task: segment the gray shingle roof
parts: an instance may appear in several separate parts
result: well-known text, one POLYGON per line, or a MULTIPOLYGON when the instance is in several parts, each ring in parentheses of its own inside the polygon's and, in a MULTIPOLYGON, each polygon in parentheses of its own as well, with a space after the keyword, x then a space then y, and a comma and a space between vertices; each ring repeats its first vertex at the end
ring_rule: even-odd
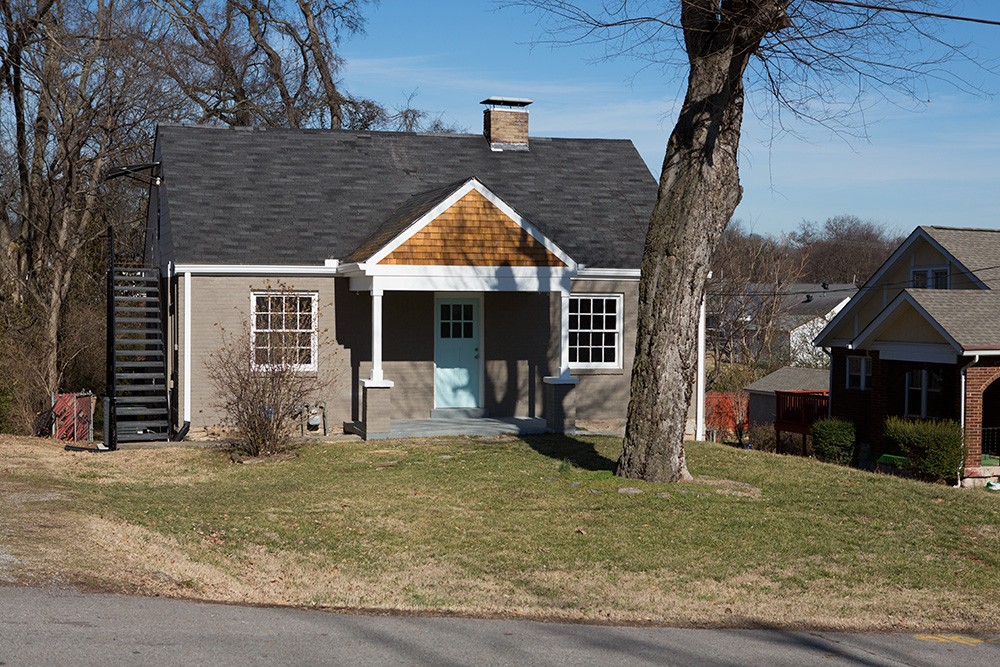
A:
POLYGON ((647 224, 657 193, 656 182, 629 140, 531 138, 529 152, 492 152, 483 136, 275 129, 242 129, 167 125, 159 127, 157 138, 163 178, 162 196, 167 200, 173 247, 165 249, 165 258, 184 263, 239 264, 321 264, 327 258, 345 259, 382 225, 392 226, 421 206, 410 198, 418 193, 432 193, 474 176, 580 263, 594 267, 639 268, 647 224))
POLYGON ((822 369, 802 368, 787 366, 779 369, 746 387, 747 391, 766 393, 772 393, 776 391, 818 391, 829 390, 829 369, 822 369))
POLYGON ((1000 349, 1000 327, 997 322, 1000 317, 1000 292, 992 290, 955 290, 907 289, 907 293, 966 350, 971 351, 991 349, 1000 349))
POLYGON ((810 319, 820 316, 824 316, 846 298, 853 296, 858 291, 853 283, 836 283, 828 284, 825 290, 821 284, 797 284, 782 286, 787 295, 782 299, 782 312, 790 316, 806 316, 810 319))
POLYGON ((930 236, 971 271, 991 289, 1000 289, 1000 230, 990 229, 955 228, 931 226, 924 226, 920 228, 930 236))

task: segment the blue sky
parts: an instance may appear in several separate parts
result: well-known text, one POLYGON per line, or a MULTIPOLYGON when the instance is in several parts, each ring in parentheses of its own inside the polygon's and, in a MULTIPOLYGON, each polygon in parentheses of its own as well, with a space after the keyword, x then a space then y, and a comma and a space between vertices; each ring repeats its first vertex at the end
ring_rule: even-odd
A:
MULTIPOLYGON (((537 17, 515 9, 497 10, 492 0, 383 0, 367 10, 367 34, 350 38, 340 48, 344 57, 343 84, 349 92, 399 106, 415 91, 414 106, 442 115, 444 120, 471 132, 481 132, 482 99, 494 95, 532 98, 530 132, 537 136, 631 138, 657 178, 684 81, 626 58, 603 60, 599 48, 585 46, 555 47, 533 43, 544 36, 537 17)), ((741 149, 741 170, 745 196, 735 215, 759 233, 778 233, 795 230, 803 220, 820 221, 841 213, 881 222, 902 233, 922 224, 999 228, 1000 224, 1000 99, 970 95, 933 83, 927 90, 928 103, 916 111, 879 101, 865 112, 865 139, 844 137, 802 122, 792 125, 796 135, 771 139, 772 125, 747 112, 741 149)), ((1000 28, 950 23, 945 38, 970 44, 979 57, 1000 66, 1000 28)), ((1000 0, 954 0, 954 13, 1000 20, 1000 0)), ((1000 76, 985 76, 983 87, 989 92, 1000 92, 1000 76)))

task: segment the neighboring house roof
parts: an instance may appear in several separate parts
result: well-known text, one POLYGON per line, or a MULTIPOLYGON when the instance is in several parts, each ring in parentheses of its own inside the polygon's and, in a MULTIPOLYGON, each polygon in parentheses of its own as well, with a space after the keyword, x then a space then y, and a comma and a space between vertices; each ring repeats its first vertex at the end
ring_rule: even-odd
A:
POLYGON ((931 226, 921 226, 922 230, 991 289, 1000 289, 1000 230, 992 229, 955 228, 931 226))
POLYGON ((842 302, 855 294, 858 288, 852 283, 829 283, 825 289, 822 284, 804 283, 796 283, 781 287, 786 296, 782 299, 782 312, 791 317, 802 318, 806 320, 825 316, 842 302))
POLYGON ((747 392, 772 394, 776 391, 829 391, 829 369, 802 368, 787 366, 779 369, 746 387, 747 392))
POLYGON ((946 290, 950 295, 960 291, 973 292, 1000 288, 1000 230, 988 229, 956 228, 933 226, 921 226, 916 228, 893 252, 882 265, 866 282, 852 299, 833 319, 815 339, 814 344, 820 346, 828 346, 845 343, 843 332, 839 339, 835 334, 861 306, 869 295, 882 293, 881 286, 898 290, 909 283, 885 285, 886 276, 904 266, 908 266, 918 245, 923 241, 943 253, 944 260, 950 264, 951 273, 968 279, 968 284, 978 290, 946 290))
POLYGON ((325 259, 341 259, 376 248, 429 210, 458 184, 475 177, 578 263, 592 267, 639 268, 649 218, 657 195, 656 183, 630 140, 531 138, 528 151, 494 152, 482 135, 225 128, 166 125, 159 127, 157 159, 162 163, 162 193, 173 247, 165 249, 165 260, 196 264, 322 264, 325 259))
POLYGON ((990 350, 1000 350, 1000 327, 997 322, 1000 317, 1000 291, 910 289, 903 290, 856 339, 856 345, 861 347, 877 337, 882 329, 903 313, 907 307, 914 309, 935 329, 945 341, 960 353, 990 350))

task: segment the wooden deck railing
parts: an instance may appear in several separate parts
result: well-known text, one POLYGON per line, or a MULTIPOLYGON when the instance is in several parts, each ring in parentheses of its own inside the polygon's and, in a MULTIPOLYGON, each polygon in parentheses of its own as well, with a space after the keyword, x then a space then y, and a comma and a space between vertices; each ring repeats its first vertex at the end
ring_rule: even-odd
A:
POLYGON ((775 427, 776 431, 807 434, 814 422, 827 416, 829 405, 829 397, 828 392, 800 391, 776 391, 776 408, 775 427))

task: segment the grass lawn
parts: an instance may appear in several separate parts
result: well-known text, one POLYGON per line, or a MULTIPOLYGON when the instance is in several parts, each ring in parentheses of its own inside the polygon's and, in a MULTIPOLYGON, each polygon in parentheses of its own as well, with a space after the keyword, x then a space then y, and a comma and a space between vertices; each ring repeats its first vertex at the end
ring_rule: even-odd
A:
POLYGON ((308 443, 288 458, 234 466, 223 450, 174 449, 93 454, 65 452, 46 440, 0 438, 0 494, 14 500, 0 507, 0 522, 13 527, 0 535, 0 547, 20 562, 8 579, 76 582, 119 590, 244 602, 688 625, 985 631, 1000 629, 1000 493, 936 486, 799 459, 702 443, 689 444, 688 459, 695 482, 667 486, 620 479, 610 473, 621 444, 614 438, 549 436, 525 440, 462 438, 403 441, 308 443))

